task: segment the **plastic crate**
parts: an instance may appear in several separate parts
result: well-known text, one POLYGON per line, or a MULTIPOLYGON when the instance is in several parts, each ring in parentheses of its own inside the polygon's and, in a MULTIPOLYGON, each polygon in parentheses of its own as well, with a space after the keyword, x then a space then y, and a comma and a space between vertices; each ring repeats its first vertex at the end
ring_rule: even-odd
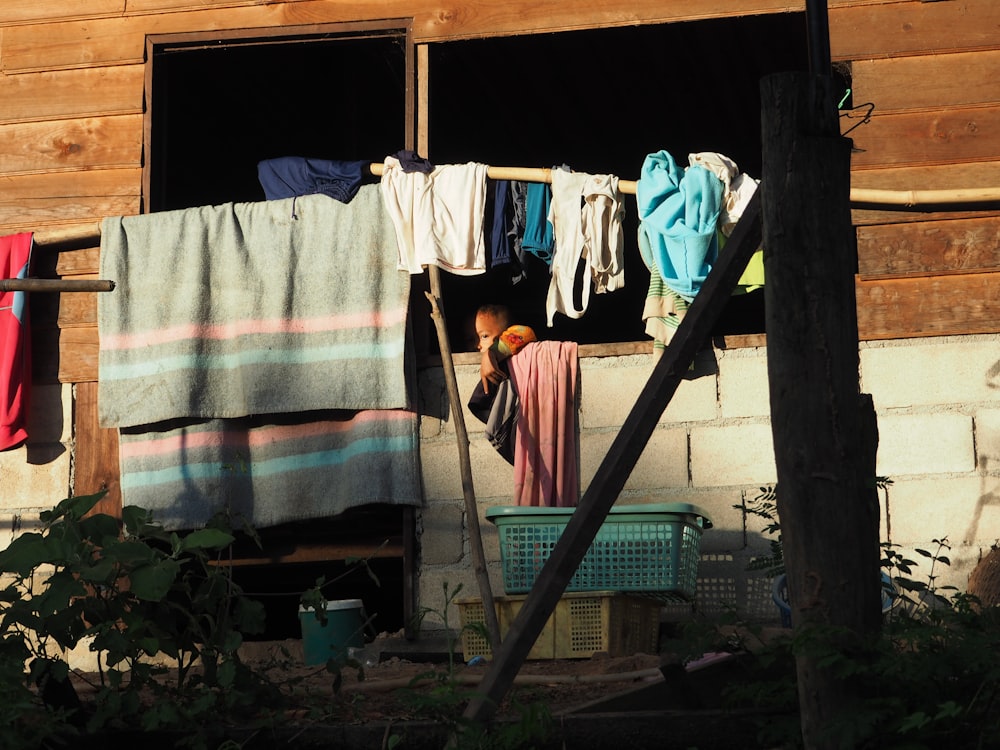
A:
MULTIPOLYGON (((613 592, 587 592, 563 595, 526 658, 530 660, 588 658, 599 652, 606 652, 611 656, 626 656, 638 653, 656 654, 658 650, 660 604, 652 600, 613 592)), ((483 633, 465 626, 476 623, 485 624, 485 613, 481 598, 456 599, 460 612, 462 650, 465 660, 478 656, 490 657, 491 653, 489 642, 483 633)), ((527 596, 501 596, 493 598, 502 637, 506 635, 527 596)))
MULTIPOLYGON (((639 593, 666 601, 689 601, 695 596, 702 530, 711 527, 711 521, 701 508, 685 503, 613 506, 565 591, 613 591, 639 593)), ((497 526, 505 594, 512 595, 528 593, 576 509, 564 508, 501 506, 488 509, 485 517, 497 526)))

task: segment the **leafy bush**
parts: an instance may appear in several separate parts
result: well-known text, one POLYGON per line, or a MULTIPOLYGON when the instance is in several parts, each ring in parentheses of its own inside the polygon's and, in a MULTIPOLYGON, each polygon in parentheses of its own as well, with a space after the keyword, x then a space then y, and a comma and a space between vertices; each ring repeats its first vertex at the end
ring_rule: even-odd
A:
POLYGON ((900 595, 878 635, 864 643, 857 636, 824 628, 802 628, 757 649, 749 656, 754 667, 750 679, 726 691, 731 705, 751 706, 773 712, 761 726, 759 740, 769 746, 800 747, 795 670, 795 656, 807 654, 841 678, 866 687, 863 699, 847 720, 827 727, 834 746, 860 750, 936 750, 941 747, 972 748, 1000 747, 1000 626, 1000 608, 981 608, 976 598, 936 584, 936 566, 949 564, 947 540, 936 540, 937 551, 916 550, 932 562, 926 582, 910 579, 916 562, 903 556, 895 545, 883 545, 883 568, 889 571, 900 595))
POLYGON ((154 524, 147 510, 130 506, 123 509, 123 522, 102 513, 88 515, 104 493, 65 499, 52 510, 41 513, 41 531, 20 534, 0 555, 0 574, 5 586, 0 592, 0 666, 2 714, 9 742, 30 746, 56 734, 90 733, 110 728, 193 729, 210 716, 215 724, 226 718, 260 713, 260 706, 276 705, 277 692, 271 683, 242 663, 237 652, 245 634, 264 632, 264 611, 260 603, 247 598, 233 582, 227 566, 217 564, 221 553, 235 540, 227 520, 219 517, 205 527, 181 536, 154 524), (92 704, 82 707, 69 680, 65 651, 85 642, 98 655, 99 681, 92 704), (171 669, 149 657, 165 654, 176 666, 171 669))

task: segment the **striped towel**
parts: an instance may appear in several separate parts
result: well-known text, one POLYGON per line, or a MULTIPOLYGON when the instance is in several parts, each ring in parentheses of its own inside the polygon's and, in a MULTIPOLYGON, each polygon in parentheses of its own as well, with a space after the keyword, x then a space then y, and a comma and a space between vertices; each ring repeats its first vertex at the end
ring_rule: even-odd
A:
POLYGON ((155 520, 169 530, 200 527, 219 511, 230 515, 235 528, 246 522, 259 529, 287 522, 333 516, 355 506, 373 503, 421 505, 417 414, 399 409, 355 412, 311 414, 292 417, 205 421, 183 424, 167 423, 120 431, 121 487, 124 505, 138 505, 153 512, 155 520))
POLYGON ((155 423, 176 418, 226 418, 332 409, 395 409, 409 406, 404 363, 409 275, 396 269, 397 252, 393 226, 384 208, 378 185, 367 185, 346 205, 321 194, 254 203, 227 204, 103 220, 100 276, 117 281, 115 292, 99 296, 99 416, 102 425, 121 427, 155 423))

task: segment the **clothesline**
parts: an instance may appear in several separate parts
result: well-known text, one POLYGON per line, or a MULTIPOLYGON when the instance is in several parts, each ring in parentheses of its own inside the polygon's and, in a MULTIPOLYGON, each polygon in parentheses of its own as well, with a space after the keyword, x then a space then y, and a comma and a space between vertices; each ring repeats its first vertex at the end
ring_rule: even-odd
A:
MULTIPOLYGON (((929 205, 945 205, 959 203, 988 203, 1000 201, 1000 187, 986 187, 932 190, 898 190, 863 188, 851 188, 849 201, 853 204, 915 207, 929 205)), ((100 222, 91 224, 36 231, 33 237, 37 246, 58 245, 91 241, 96 242, 100 240, 100 222)), ((491 179, 546 183, 551 184, 551 168, 488 166, 486 175, 491 179)), ((636 195, 638 180, 619 180, 619 190, 624 194, 636 195)), ((375 161, 369 166, 373 176, 381 176, 384 170, 384 164, 375 161)))

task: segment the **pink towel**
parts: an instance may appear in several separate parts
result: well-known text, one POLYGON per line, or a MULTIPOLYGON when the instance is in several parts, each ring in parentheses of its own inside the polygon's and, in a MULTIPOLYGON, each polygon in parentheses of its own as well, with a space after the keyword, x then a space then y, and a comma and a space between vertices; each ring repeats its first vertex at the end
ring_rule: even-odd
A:
MULTIPOLYGON (((0 292, 0 451, 15 447, 27 439, 26 422, 31 375, 27 301, 25 292, 0 292)), ((33 236, 30 232, 0 237, 0 278, 6 279, 25 278, 28 272, 33 236)))
POLYGON ((525 506, 575 507, 578 501, 579 485, 577 452, 576 387, 578 369, 577 346, 576 342, 540 341, 529 344, 510 359, 509 370, 520 400, 514 457, 515 505, 525 506))

